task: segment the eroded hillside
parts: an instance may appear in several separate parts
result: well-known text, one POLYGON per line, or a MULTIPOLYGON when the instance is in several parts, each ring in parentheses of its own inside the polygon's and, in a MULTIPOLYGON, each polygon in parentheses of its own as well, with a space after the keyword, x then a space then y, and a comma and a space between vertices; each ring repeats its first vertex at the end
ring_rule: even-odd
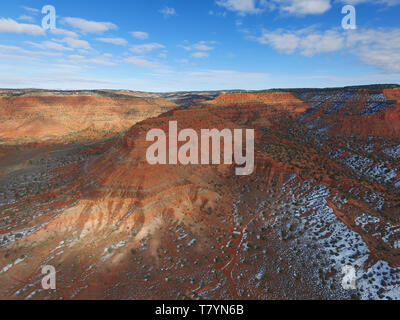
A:
POLYGON ((131 97, 121 98, 90 96, 20 96, 16 97, 0 97, 0 119, 2 119, 2 126, 0 137, 2 144, 22 144, 52 140, 56 142, 69 143, 83 140, 96 141, 101 139, 113 137, 124 132, 136 123, 148 118, 154 117, 175 107, 175 104, 161 98, 145 98, 131 97))
MULTIPOLYGON (((310 299, 400 298, 400 134, 400 88, 345 88, 333 90, 299 90, 257 93, 227 93, 212 100, 206 99, 150 117, 134 125, 121 138, 43 156, 43 162, 33 163, 37 173, 20 171, 3 175, 0 186, 0 293, 2 298, 131 299, 310 299), (255 129, 255 171, 251 176, 236 177, 234 165, 149 165, 146 160, 146 133, 153 128, 168 130, 168 121, 177 121, 180 129, 192 128, 199 132, 201 128, 255 129), (44 291, 41 286, 41 268, 51 264, 57 269, 57 291, 44 291), (344 266, 356 267, 358 279, 357 290, 343 290, 342 284, 344 266)), ((118 111, 117 99, 113 99, 113 110, 118 111)))

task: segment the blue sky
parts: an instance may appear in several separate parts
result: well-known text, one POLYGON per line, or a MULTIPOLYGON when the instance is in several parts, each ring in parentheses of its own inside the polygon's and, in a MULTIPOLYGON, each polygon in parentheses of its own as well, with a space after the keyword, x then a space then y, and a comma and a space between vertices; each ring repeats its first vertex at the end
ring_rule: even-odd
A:
POLYGON ((259 89, 299 87, 322 87, 380 83, 400 83, 400 0, 171 0, 100 0, 60 1, 62 0, 0 1, 0 87, 7 88, 90 89, 101 88, 152 91, 208 90, 227 89, 259 89), (342 29, 342 7, 348 3, 356 7, 357 29, 349 30, 342 29), (55 6, 57 17, 55 30, 44 30, 41 26, 44 15, 40 12, 45 4, 55 6))

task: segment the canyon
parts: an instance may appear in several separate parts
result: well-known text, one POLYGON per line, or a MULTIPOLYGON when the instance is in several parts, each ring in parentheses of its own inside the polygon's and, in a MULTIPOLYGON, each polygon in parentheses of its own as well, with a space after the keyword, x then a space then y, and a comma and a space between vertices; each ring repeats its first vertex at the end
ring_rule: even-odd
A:
POLYGON ((102 90, 84 91, 0 90, 0 299, 260 299, 400 299, 400 85, 374 85, 368 86, 320 89, 282 89, 259 91, 238 91, 158 93, 102 90), (175 120, 180 128, 230 130, 254 129, 254 171, 249 175, 235 175, 236 164, 149 164, 145 153, 153 143, 145 138, 150 130, 160 129, 169 137, 169 123, 175 120), (53 265, 57 273, 56 290, 43 290, 41 267, 53 265), (342 287, 342 269, 350 265, 357 273, 356 289, 348 290, 342 287))

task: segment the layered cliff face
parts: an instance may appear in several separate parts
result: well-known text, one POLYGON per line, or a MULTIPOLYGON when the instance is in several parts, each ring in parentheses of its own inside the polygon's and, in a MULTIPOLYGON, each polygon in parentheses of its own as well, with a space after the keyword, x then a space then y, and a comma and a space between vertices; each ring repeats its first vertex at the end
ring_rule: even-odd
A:
POLYGON ((65 153, 50 155, 37 165, 44 170, 36 175, 26 171, 5 176, 1 183, 0 260, 1 298, 40 298, 189 299, 391 298, 400 298, 400 163, 400 137, 397 124, 400 120, 399 89, 377 90, 349 89, 227 94, 186 107, 175 109, 136 124, 119 139, 65 153), (199 133, 201 129, 255 129, 255 170, 251 176, 235 176, 235 165, 150 165, 146 160, 146 150, 152 143, 146 141, 146 133, 158 127, 168 134, 168 121, 177 121, 179 129, 192 128, 199 133), (42 265, 53 265, 57 271, 57 291, 47 291, 41 288, 42 265), (342 286, 342 269, 347 266, 355 267, 358 278, 356 290, 344 290, 342 286))
POLYGON ((145 119, 157 116, 178 106, 175 103, 165 99, 161 95, 119 91, 92 91, 64 92, 37 90, 3 90, 0 94, 0 118, 2 123, 0 133, 0 174, 7 173, 26 168, 29 163, 41 161, 42 155, 78 147, 84 144, 92 144, 111 139, 119 138, 123 134, 133 125, 145 119))
POLYGON ((0 135, 3 144, 28 143, 52 140, 52 142, 68 143, 85 139, 90 141, 94 141, 115 136, 122 133, 138 122, 150 117, 154 117, 175 107, 175 104, 161 98, 138 98, 134 97, 118 98, 95 96, 37 96, 0 97, 0 117, 2 121, 2 127, 0 135))

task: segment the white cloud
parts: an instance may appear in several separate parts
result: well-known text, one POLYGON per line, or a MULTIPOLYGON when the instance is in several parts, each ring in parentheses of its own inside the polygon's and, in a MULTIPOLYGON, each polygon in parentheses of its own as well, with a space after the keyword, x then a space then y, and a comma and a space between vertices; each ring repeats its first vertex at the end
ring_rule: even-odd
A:
POLYGON ((64 46, 61 44, 56 42, 50 41, 46 41, 39 43, 29 41, 25 42, 25 43, 30 45, 36 48, 44 50, 48 50, 65 51, 70 51, 73 49, 64 46))
POLYGON ((278 51, 283 52, 289 54, 294 52, 299 47, 300 37, 295 33, 290 31, 286 31, 281 29, 272 31, 269 31, 263 28, 261 37, 255 38, 255 40, 260 43, 269 45, 278 51))
POLYGON ((336 0, 336 2, 341 2, 345 4, 356 5, 364 3, 368 3, 378 5, 382 5, 393 6, 398 5, 400 4, 400 0, 336 0))
POLYGON ((329 10, 331 6, 330 0, 216 0, 217 5, 226 9, 237 13, 242 16, 249 14, 258 14, 264 12, 266 9, 273 10, 277 9, 283 13, 291 15, 322 14, 329 10))
MULTIPOLYGON (((400 4, 400 0, 333 0, 335 1, 327 0, 216 0, 217 5, 226 9, 237 13, 243 16, 247 14, 257 14, 262 13, 265 9, 274 10, 278 10, 283 13, 290 15, 314 15, 323 14, 332 8, 332 2, 338 2, 355 5, 365 3, 393 6, 400 4)), ((212 15, 215 13, 211 10, 208 14, 212 15)))
POLYGON ((11 33, 23 33, 37 36, 38 35, 45 35, 45 31, 40 27, 36 25, 19 23, 12 19, 0 18, 0 32, 11 33))
POLYGON ((240 15, 253 14, 257 14, 263 12, 266 2, 265 0, 257 1, 259 0, 217 0, 216 3, 219 6, 223 7, 228 10, 231 11, 236 12, 240 15), (259 2, 260 6, 257 6, 259 2))
POLYGON ((108 60, 107 57, 103 56, 99 56, 88 60, 89 63, 91 63, 106 66, 115 66, 118 65, 114 62, 108 60))
POLYGON ((71 74, 66 74, 62 72, 58 74, 54 74, 54 70, 53 72, 43 73, 28 78, 23 74, 0 74, 0 87, 23 88, 38 88, 42 89, 45 88, 59 90, 68 90, 106 88, 114 87, 116 89, 122 85, 105 79, 99 79, 98 77, 86 78, 81 73, 71 74))
POLYGON ((205 52, 193 52, 191 56, 198 59, 205 58, 209 57, 209 53, 205 52))
POLYGON ((187 59, 177 59, 175 60, 177 63, 184 64, 188 64, 189 62, 189 60, 187 59))
POLYGON ((147 32, 137 31, 133 31, 135 32, 131 32, 131 35, 135 38, 142 40, 148 39, 149 38, 149 34, 147 32))
POLYGON ((331 5, 330 0, 273 0, 273 5, 277 6, 281 11, 292 15, 297 15, 318 14, 322 14, 331 9, 331 5))
POLYGON ((63 42, 64 42, 70 46, 71 48, 78 49, 90 50, 91 48, 90 44, 87 41, 74 38, 70 37, 67 37, 60 41, 63 42))
POLYGON ((378 68, 385 71, 400 72, 400 28, 372 30, 374 29, 359 29, 348 32, 339 29, 335 30, 318 31, 313 28, 308 28, 294 31, 280 29, 271 31, 263 29, 261 37, 255 38, 251 38, 262 44, 265 44, 280 52, 291 54, 298 52, 304 56, 311 57, 317 54, 325 53, 340 52, 348 53, 358 57, 364 63, 378 68))
POLYGON ((71 17, 67 17, 63 19, 63 21, 71 26, 80 30, 83 32, 90 33, 101 33, 105 32, 109 30, 115 30, 119 28, 114 24, 110 22, 102 22, 90 21, 80 18, 71 17))
POLYGON ((25 6, 21 6, 21 8, 34 14, 37 14, 41 11, 38 9, 25 6))
POLYGON ((17 20, 25 21, 29 22, 33 22, 36 20, 31 16, 26 15, 22 15, 18 17, 17 20))
POLYGON ((50 32, 54 35, 60 35, 66 37, 70 37, 77 38, 78 36, 78 34, 72 31, 67 30, 59 28, 55 28, 57 29, 51 29, 50 32))
POLYGON ((92 67, 87 67, 87 73, 81 69, 87 66, 78 61, 71 64, 59 65, 45 65, 30 77, 26 77, 26 63, 21 63, 19 69, 14 68, 1 69, 0 74, 0 87, 8 87, 12 88, 23 87, 71 90, 76 89, 123 89, 153 92, 166 92, 187 90, 234 89, 264 89, 277 83, 268 74, 262 73, 243 72, 232 70, 218 70, 200 69, 193 71, 183 71, 181 66, 177 72, 165 72, 165 66, 161 65, 164 69, 157 70, 157 63, 150 61, 141 61, 136 59, 132 59, 132 69, 141 66, 145 68, 140 74, 133 72, 131 77, 121 79, 114 77, 110 74, 106 77, 102 77, 97 74, 90 73, 90 70, 96 70, 92 67), (149 66, 155 68, 147 69, 149 66))
POLYGON ((196 50, 203 51, 209 51, 214 49, 214 48, 204 43, 199 43, 194 45, 193 44, 193 48, 196 50))
POLYGON ((188 51, 194 51, 192 50, 199 51, 209 51, 214 50, 214 47, 210 45, 216 43, 213 41, 201 41, 192 45, 181 45, 179 46, 188 51))
POLYGON ((84 56, 80 55, 69 55, 69 58, 74 61, 82 61, 86 58, 84 56))
POLYGON ((3 60, 9 60, 26 61, 31 61, 35 60, 35 58, 30 56, 24 56, 16 55, 6 54, 0 53, 0 58, 3 60))
POLYGON ((168 17, 177 15, 177 13, 175 9, 174 8, 166 7, 162 9, 159 12, 164 15, 165 18, 169 18, 168 17))
POLYGON ((100 41, 106 43, 108 43, 116 45, 121 45, 123 46, 127 44, 128 43, 125 39, 121 38, 98 38, 95 40, 100 41))
MULTIPOLYGON (((5 52, 13 52, 23 54, 27 56, 58 56, 61 54, 45 51, 37 51, 27 50, 20 47, 14 46, 0 45, 0 51, 5 52)), ((43 46, 35 46, 36 48, 45 49, 47 49, 43 46)), ((27 42, 25 43, 29 44, 31 43, 27 42)))
POLYGON ((69 58, 70 59, 72 63, 88 63, 106 66, 115 66, 116 64, 115 62, 108 60, 111 56, 108 54, 102 54, 104 55, 94 57, 92 58, 88 58, 84 56, 80 55, 70 55, 69 58))
POLYGON ((260 43, 269 45, 278 51, 289 54, 299 51, 301 55, 311 57, 317 54, 333 52, 343 49, 345 46, 345 40, 342 33, 335 30, 328 30, 323 32, 317 31, 311 28, 294 31, 290 31, 281 29, 270 31, 263 29, 262 34, 257 40, 260 43))
POLYGON ((68 48, 58 43, 50 41, 46 41, 43 43, 47 49, 52 49, 58 51, 64 51, 73 50, 70 48, 68 48))
POLYGON ((359 57, 361 61, 369 65, 376 66, 381 69, 388 72, 400 72, 400 28, 393 28, 395 29, 361 30, 358 32, 352 32, 348 34, 346 38, 349 49, 351 53, 359 57))
POLYGON ((23 49, 19 47, 15 46, 1 45, 0 46, 0 51, 15 51, 19 52, 24 50, 23 49))
POLYGON ((127 63, 138 66, 146 68, 155 69, 161 69, 163 66, 157 62, 155 61, 151 61, 144 58, 135 56, 133 56, 126 58, 124 61, 127 63))
POLYGON ((158 43, 147 43, 149 44, 145 44, 132 46, 130 50, 136 53, 141 54, 149 52, 154 50, 159 49, 165 48, 165 46, 158 43))
POLYGON ((209 13, 209 15, 213 16, 222 17, 226 17, 227 13, 225 11, 221 12, 215 12, 212 10, 210 10, 209 13))
POLYGON ((178 45, 187 51, 196 51, 191 54, 191 57, 198 59, 207 58, 210 56, 210 51, 214 50, 214 48, 212 45, 216 43, 215 41, 200 41, 200 42, 193 44, 178 45))

